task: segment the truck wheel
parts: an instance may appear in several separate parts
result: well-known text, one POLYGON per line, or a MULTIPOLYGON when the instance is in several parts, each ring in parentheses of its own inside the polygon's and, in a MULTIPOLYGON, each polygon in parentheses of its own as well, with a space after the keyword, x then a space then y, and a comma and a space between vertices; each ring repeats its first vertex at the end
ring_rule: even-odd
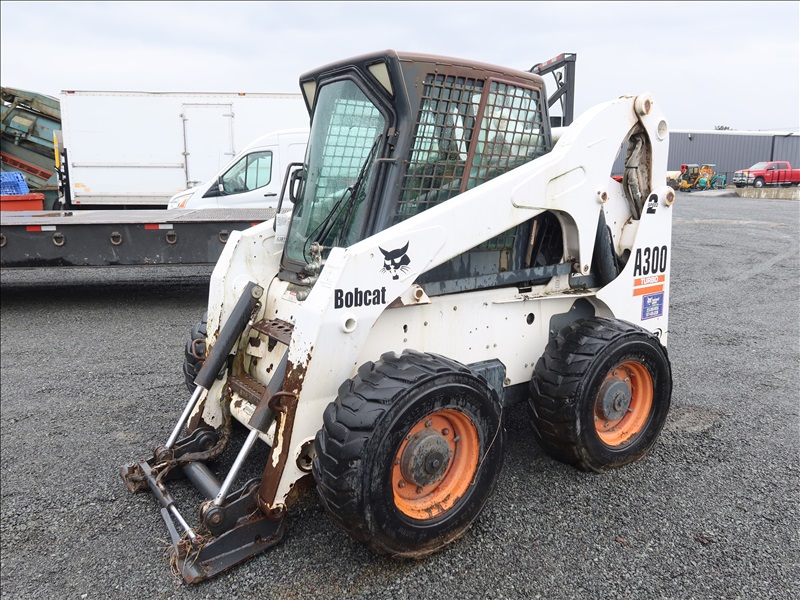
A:
POLYGON ((493 390, 480 378, 463 365, 441 356, 406 350, 403 354, 385 353, 378 362, 363 365, 356 376, 340 386, 337 398, 324 412, 323 426, 315 438, 316 452, 312 468, 321 501, 331 516, 354 538, 380 554, 416 558, 433 553, 464 534, 477 517, 494 488, 502 465, 505 435, 501 420, 502 409, 493 390))
POLYGON ((763 188, 765 184, 765 182, 763 178, 756 178, 753 184, 755 188, 763 188))
POLYGON ((183 369, 186 385, 189 391, 193 393, 196 387, 194 380, 202 367, 205 359, 207 330, 207 313, 205 313, 202 321, 198 323, 193 327, 190 337, 187 341, 185 347, 183 369))
POLYGON ((577 321, 564 329, 548 343, 543 356, 536 363, 530 387, 529 411, 535 437, 544 451, 557 460, 573 465, 582 470, 600 472, 632 463, 646 455, 655 443, 664 424, 669 409, 672 386, 671 367, 666 350, 652 333, 630 323, 612 319, 596 317, 577 321))

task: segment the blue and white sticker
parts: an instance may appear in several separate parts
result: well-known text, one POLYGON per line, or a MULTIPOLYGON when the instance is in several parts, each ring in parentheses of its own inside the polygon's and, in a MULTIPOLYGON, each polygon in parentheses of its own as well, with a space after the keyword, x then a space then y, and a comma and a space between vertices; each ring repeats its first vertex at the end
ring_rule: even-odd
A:
POLYGON ((642 296, 642 308, 641 319, 644 320, 655 318, 663 315, 664 303, 664 292, 659 292, 642 296))

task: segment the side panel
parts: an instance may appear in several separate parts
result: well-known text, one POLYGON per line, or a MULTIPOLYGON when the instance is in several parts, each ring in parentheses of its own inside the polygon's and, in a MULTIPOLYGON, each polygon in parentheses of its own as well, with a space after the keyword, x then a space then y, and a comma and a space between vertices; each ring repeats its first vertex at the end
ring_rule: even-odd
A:
POLYGON ((623 227, 622 237, 632 237, 633 243, 629 257, 620 275, 597 293, 597 299, 607 306, 614 317, 634 323, 656 334, 663 345, 667 346, 670 296, 672 221, 673 215, 671 190, 665 186, 653 191, 647 199, 640 221, 628 223, 623 227))
POLYGON ((557 334, 560 323, 576 303, 582 303, 597 316, 614 316, 591 306, 592 297, 588 294, 582 297, 578 294, 541 296, 518 293, 515 288, 433 297, 430 304, 404 306, 384 311, 373 327, 356 364, 377 360, 383 352, 413 349, 441 354, 464 364, 471 364, 497 358, 506 368, 504 387, 529 382, 536 362, 543 353, 546 343, 557 334))
POLYGON ((101 204, 134 204, 161 203, 167 197, 185 188, 185 176, 182 123, 179 116, 180 106, 173 97, 151 97, 108 92, 84 93, 75 92, 61 94, 63 140, 67 155, 66 166, 69 175, 71 201, 75 206, 101 204))

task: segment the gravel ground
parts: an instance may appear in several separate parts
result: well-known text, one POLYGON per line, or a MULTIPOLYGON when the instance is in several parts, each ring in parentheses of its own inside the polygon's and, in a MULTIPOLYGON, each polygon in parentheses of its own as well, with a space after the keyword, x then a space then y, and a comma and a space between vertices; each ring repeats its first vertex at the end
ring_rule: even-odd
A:
POLYGON ((522 406, 509 410, 506 460, 498 488, 471 531, 443 552, 422 561, 399 561, 375 556, 347 536, 326 516, 313 493, 306 496, 289 518, 288 535, 279 546, 210 581, 188 587, 172 576, 162 554, 166 532, 151 494, 129 495, 117 474, 119 466, 142 457, 167 438, 187 398, 181 371, 183 344, 205 307, 210 267, 3 271, 1 323, 1 585, 3 598, 197 599, 204 598, 634 598, 795 598, 800 585, 800 464, 798 460, 800 336, 800 202, 739 199, 726 193, 678 194, 673 242, 670 351, 674 372, 673 406, 664 432, 652 453, 640 463, 603 475, 586 474, 547 458, 532 440, 522 406))

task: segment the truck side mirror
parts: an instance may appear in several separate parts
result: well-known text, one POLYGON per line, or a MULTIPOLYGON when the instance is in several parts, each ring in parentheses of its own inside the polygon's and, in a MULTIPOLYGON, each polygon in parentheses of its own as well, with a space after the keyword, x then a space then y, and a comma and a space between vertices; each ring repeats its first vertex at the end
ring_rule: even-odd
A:
POLYGON ((207 191, 203 195, 204 198, 208 198, 217 197, 224 195, 224 189, 222 181, 222 176, 218 177, 213 184, 209 185, 207 191))

